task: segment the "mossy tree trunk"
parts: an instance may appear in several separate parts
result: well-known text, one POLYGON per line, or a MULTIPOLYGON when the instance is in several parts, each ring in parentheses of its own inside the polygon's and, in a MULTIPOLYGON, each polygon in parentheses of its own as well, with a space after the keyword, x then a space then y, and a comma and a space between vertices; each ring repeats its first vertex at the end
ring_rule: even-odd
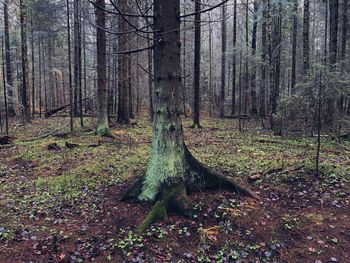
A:
POLYGON ((151 157, 144 175, 136 180, 125 192, 122 199, 135 198, 145 201, 155 202, 155 205, 139 227, 138 231, 142 231, 154 221, 166 219, 168 210, 172 209, 179 213, 187 216, 191 215, 192 206, 187 197, 187 193, 195 190, 223 188, 241 191, 246 194, 253 196, 254 194, 236 184, 233 180, 213 171, 199 162, 192 156, 184 142, 180 105, 181 83, 180 50, 180 0, 170 1, 154 0, 154 25, 157 32, 153 37, 158 40, 154 42, 154 59, 155 81, 153 135, 151 153, 151 157))
POLYGON ((97 124, 96 133, 101 136, 111 136, 111 132, 108 123, 107 100, 107 92, 106 81, 107 77, 106 72, 106 33, 104 29, 106 26, 106 20, 105 13, 103 10, 105 7, 105 0, 96 0, 96 5, 95 12, 96 16, 97 32, 97 124))

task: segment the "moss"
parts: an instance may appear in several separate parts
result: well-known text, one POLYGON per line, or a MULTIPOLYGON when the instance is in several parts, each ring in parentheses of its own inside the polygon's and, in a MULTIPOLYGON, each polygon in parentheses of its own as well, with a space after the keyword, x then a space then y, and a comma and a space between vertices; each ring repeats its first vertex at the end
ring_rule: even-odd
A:
POLYGON ((111 131, 108 125, 104 124, 105 125, 99 125, 96 130, 96 134, 102 137, 114 137, 114 136, 111 131))
POLYGON ((155 199, 159 192, 162 185, 170 185, 174 180, 178 181, 183 180, 186 172, 185 164, 184 151, 182 137, 182 129, 181 120, 171 121, 170 124, 166 121, 166 115, 162 112, 166 109, 160 108, 161 115, 157 116, 154 123, 152 144, 151 149, 151 158, 148 164, 144 183, 141 195, 139 197, 140 200, 151 201, 155 199))
POLYGON ((151 211, 142 222, 137 229, 139 233, 141 233, 149 226, 154 222, 157 220, 166 220, 167 218, 167 207, 166 201, 162 200, 163 201, 159 201, 153 206, 151 211))

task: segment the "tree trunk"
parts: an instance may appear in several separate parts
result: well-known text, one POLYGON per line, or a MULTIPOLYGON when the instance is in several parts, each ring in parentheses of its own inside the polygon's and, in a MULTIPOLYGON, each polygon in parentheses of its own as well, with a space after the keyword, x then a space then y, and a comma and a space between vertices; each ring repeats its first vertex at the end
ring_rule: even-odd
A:
POLYGON ((106 78, 107 80, 106 69, 107 65, 106 60, 106 33, 104 29, 106 28, 106 21, 105 12, 101 9, 105 9, 105 0, 96 0, 95 5, 96 3, 95 13, 96 17, 97 33, 97 122, 96 133, 101 136, 110 136, 111 132, 109 128, 108 120, 107 103, 107 95, 106 78))
POLYGON ((34 53, 35 51, 34 42, 34 36, 33 19, 33 10, 31 13, 31 50, 32 69, 32 106, 32 117, 34 120, 35 114, 35 57, 34 53))
POLYGON ((343 0, 342 20, 342 27, 341 50, 340 59, 343 61, 345 61, 346 57, 346 53, 347 37, 348 17, 347 19, 348 7, 348 0, 343 0))
MULTIPOLYGON (((153 115, 154 111, 153 102, 153 84, 154 86, 153 77, 153 60, 152 51, 153 50, 149 49, 147 55, 148 53, 148 84, 149 102, 149 112, 150 120, 153 121, 153 115)), ((151 46, 152 44, 151 37, 149 33, 147 35, 148 39, 147 40, 148 46, 151 46)), ((147 11, 149 7, 148 2, 150 0, 146 0, 146 9, 147 11)))
MULTIPOLYGON (((277 104, 279 96, 280 79, 281 57, 281 32, 282 16, 281 18, 282 12, 282 2, 279 2, 278 5, 277 11, 273 16, 273 32, 272 37, 273 57, 272 62, 273 60, 273 77, 271 97, 271 113, 276 115, 277 111, 277 104)), ((271 118, 271 126, 273 126, 273 118, 271 118)))
POLYGON ((295 94, 296 76, 296 59, 297 53, 296 55, 297 49, 297 41, 298 21, 297 17, 298 9, 298 0, 294 0, 293 15, 293 20, 292 39, 292 63, 291 82, 291 94, 295 94))
POLYGON ((264 3, 263 7, 262 30, 262 34, 261 32, 262 37, 261 46, 262 44, 261 50, 262 48, 261 55, 262 64, 261 66, 261 70, 260 91, 260 116, 263 120, 266 116, 266 68, 268 63, 267 58, 267 51, 268 53, 267 44, 267 25, 266 21, 267 17, 267 9, 265 4, 264 3))
POLYGON ((24 121, 26 122, 30 122, 31 120, 30 106, 30 102, 29 91, 30 93, 29 84, 29 73, 28 58, 27 35, 27 11, 26 0, 20 0, 20 16, 21 38, 22 61, 22 99, 23 113, 24 121))
MULTIPOLYGON (((118 65, 119 81, 118 85, 119 89, 118 117, 118 123, 125 124, 130 123, 130 111, 129 113, 130 107, 129 103, 130 95, 129 97, 128 74, 128 55, 123 54, 118 56, 118 65)), ((128 37, 124 34, 119 36, 119 50, 128 50, 128 37)), ((123 32, 127 31, 127 25, 124 19, 119 15, 118 20, 119 32, 123 32)), ((128 0, 120 0, 120 6, 121 12, 126 12, 128 3, 128 0)))
POLYGON ((223 118, 225 115, 225 91, 226 79, 225 81, 226 75, 226 49, 227 45, 226 26, 226 4, 222 4, 222 25, 221 23, 222 30, 222 52, 221 71, 221 82, 220 101, 220 118, 223 118))
POLYGON ((308 75, 310 66, 310 57, 309 38, 309 34, 310 14, 310 9, 309 11, 310 5, 310 1, 308 0, 304 0, 304 7, 303 26, 303 68, 304 76, 308 75))
POLYGON ((82 56, 81 40, 80 21, 80 0, 74 0, 74 41, 73 39, 74 45, 74 115, 76 116, 81 116, 80 109, 81 82, 82 78, 81 74, 82 64, 81 58, 82 56))
POLYGON ((193 128, 200 128, 200 77, 201 71, 200 71, 201 49, 201 12, 200 14, 201 8, 201 0, 197 0, 195 3, 195 24, 194 57, 194 102, 193 113, 194 111, 193 120, 193 128))
POLYGON ((256 53, 257 33, 258 18, 259 2, 260 1, 256 0, 254 2, 254 16, 253 20, 252 39, 252 53, 253 63, 251 77, 251 112, 254 117, 258 114, 257 103, 256 82, 256 57, 255 59, 256 53))
POLYGON ((246 115, 249 113, 250 97, 249 73, 249 0, 246 0, 245 7, 245 34, 246 48, 245 53, 246 57, 245 62, 245 77, 244 81, 245 85, 244 96, 243 94, 244 100, 244 114, 246 115))
MULTIPOLYGON (((3 87, 4 102, 5 118, 5 132, 7 136, 9 132, 8 111, 8 105, 6 93, 6 86, 5 67, 5 53, 4 42, 4 38, 2 38, 1 41, 1 47, 2 65, 2 69, 3 87)), ((2 122, 1 124, 1 129, 2 127, 2 122)), ((0 107, 0 111, 2 110, 0 107)))
POLYGON ((70 5, 69 0, 66 0, 67 16, 67 30, 68 54, 68 70, 69 86, 69 90, 70 110, 70 131, 73 131, 74 129, 74 124, 73 120, 74 110, 73 96, 74 96, 72 84, 72 74, 71 55, 71 35, 70 16, 70 5))
POLYGON ((334 67, 337 62, 337 50, 338 46, 337 45, 338 31, 339 5, 339 0, 330 0, 330 24, 329 45, 329 62, 332 68, 333 67, 334 67))
POLYGON ((4 29, 5 47, 5 51, 6 73, 7 90, 8 108, 8 113, 9 117, 12 117, 16 115, 15 108, 14 98, 13 93, 13 85, 12 72, 11 57, 10 40, 9 29, 8 8, 8 0, 4 0, 4 29))

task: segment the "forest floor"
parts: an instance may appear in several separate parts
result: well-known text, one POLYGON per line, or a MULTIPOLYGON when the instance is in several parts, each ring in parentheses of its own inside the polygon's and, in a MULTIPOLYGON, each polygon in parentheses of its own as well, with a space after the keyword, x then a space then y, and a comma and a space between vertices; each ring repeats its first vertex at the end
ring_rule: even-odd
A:
MULTIPOLYGON (((134 125, 113 127, 114 139, 96 137, 91 129, 65 134, 56 134, 68 130, 68 118, 55 117, 47 120, 36 120, 27 127, 17 126, 12 130, 14 145, 0 148, 0 262, 166 262, 350 262, 350 142, 340 142, 327 138, 322 138, 321 157, 321 175, 316 177, 314 172, 316 149, 315 138, 285 139, 274 136, 253 123, 246 123, 243 133, 239 133, 237 120, 206 119, 202 121, 203 128, 199 130, 190 129, 190 120, 184 122, 186 140, 190 149, 198 159, 228 176, 232 176, 257 193, 261 198, 260 202, 226 191, 219 191, 194 193, 190 197, 195 204, 195 216, 191 219, 171 214, 167 221, 155 223, 140 236, 134 229, 151 208, 150 204, 126 202, 121 202, 119 198, 129 179, 139 174, 145 169, 150 152, 151 126, 145 118, 138 119, 134 125)), ((86 128, 93 127, 92 120, 87 120, 86 128)))

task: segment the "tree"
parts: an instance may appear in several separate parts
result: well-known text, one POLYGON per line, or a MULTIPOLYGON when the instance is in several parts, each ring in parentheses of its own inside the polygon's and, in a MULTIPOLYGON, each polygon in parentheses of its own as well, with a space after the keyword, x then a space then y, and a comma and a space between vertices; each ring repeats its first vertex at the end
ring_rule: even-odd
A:
POLYGON ((222 22, 221 26, 222 30, 222 44, 221 65, 221 81, 220 100, 220 118, 223 118, 225 115, 225 95, 226 75, 226 55, 227 39, 226 18, 226 3, 222 5, 222 22))
POLYGON ((297 14, 298 12, 298 0, 294 0, 293 5, 293 17, 292 36, 292 63, 291 82, 291 94, 294 94, 295 92, 296 78, 296 70, 297 44, 298 24, 297 14))
POLYGON ((106 70, 107 65, 106 60, 106 34, 105 30, 106 26, 106 19, 105 12, 102 10, 105 9, 105 0, 96 0, 96 5, 95 10, 97 30, 97 122, 96 133, 101 136, 110 136, 111 133, 108 122, 107 99, 107 92, 106 81, 107 77, 106 70))
POLYGON ((194 111, 193 120, 193 128, 200 128, 200 77, 201 71, 200 71, 201 49, 201 0, 197 0, 195 3, 195 38, 194 43, 195 41, 194 54, 194 102, 193 113, 194 111))
POLYGON ((329 4, 330 4, 329 8, 330 14, 330 24, 329 45, 329 62, 332 67, 334 67, 337 62, 337 58, 338 38, 338 29, 339 9, 339 0, 330 0, 329 4))
POLYGON ((9 29, 8 8, 8 0, 4 0, 4 29, 5 47, 5 51, 6 73, 6 77, 7 87, 6 87, 8 103, 8 113, 9 117, 12 117, 16 115, 15 108, 13 92, 13 85, 12 72, 11 57, 10 40, 9 29))
MULTIPOLYGON (((256 63, 254 62, 253 64, 251 76, 251 113, 254 117, 258 114, 257 103, 256 82, 256 63)), ((253 4, 254 4, 253 26, 252 33, 252 45, 251 43, 252 51, 252 57, 255 61, 256 52, 257 40, 257 35, 258 15, 259 4, 258 0, 255 0, 253 4)))
POLYGON ((81 4, 80 0, 74 0, 74 87, 74 112, 75 116, 80 116, 80 126, 83 127, 82 96, 82 62, 81 29, 81 4))
POLYGON ((246 57, 245 62, 245 80, 244 78, 245 87, 244 96, 242 92, 242 96, 244 97, 244 114, 247 115, 249 111, 250 99, 250 94, 249 89, 250 91, 249 80, 249 32, 249 2, 250 1, 246 0, 245 7, 245 33, 246 49, 245 53, 246 57))
POLYGON ((261 31, 262 29, 261 36, 261 58, 262 62, 261 66, 261 70, 260 91, 260 115, 261 119, 265 118, 266 114, 266 77, 267 57, 268 50, 267 47, 267 21, 266 23, 267 17, 267 9, 265 3, 263 6, 263 13, 261 31))
POLYGON ((69 85, 69 89, 70 109, 70 130, 73 131, 74 127, 73 117, 74 113, 74 108, 73 99, 74 93, 73 95, 72 78, 72 74, 71 55, 71 35, 70 16, 70 5, 69 0, 66 0, 67 16, 67 34, 68 54, 68 71, 69 85))
POLYGON ((30 122, 31 120, 30 106, 29 87, 29 73, 28 58, 27 35, 27 9, 26 0, 20 0, 20 17, 21 39, 21 43, 22 65, 22 89, 21 93, 22 97, 23 115, 25 123, 26 122, 30 122))
POLYGON ((341 43, 341 47, 340 58, 343 62, 345 60, 346 56, 345 57, 346 52, 347 40, 347 36, 348 18, 348 0, 343 0, 342 20, 342 30, 341 43))
POLYGON ((310 13, 310 9, 309 11, 310 5, 310 1, 308 0, 304 0, 304 7, 303 26, 303 67, 304 75, 307 75, 309 71, 310 65, 310 58, 309 37, 309 33, 310 13))
POLYGON ((233 19, 233 46, 232 65, 232 92, 231 111, 231 115, 234 116, 236 111, 236 66, 237 60, 236 55, 237 49, 236 51, 237 35, 237 0, 234 0, 234 4, 233 19))
MULTIPOLYGON (((118 76, 119 80, 118 84, 119 92, 118 115, 118 123, 125 124, 130 123, 130 106, 129 102, 130 98, 129 91, 130 91, 128 83, 128 54, 120 54, 118 58, 118 76)), ((121 34, 119 37, 119 50, 128 50, 129 46, 128 45, 128 36, 125 34, 121 34)), ((124 17, 120 16, 118 18, 118 26, 119 32, 126 32, 128 29, 128 27, 124 17)), ((121 12, 126 13, 128 2, 128 0, 120 0, 120 6, 121 12)))
POLYGON ((154 46, 155 94, 154 103, 155 109, 153 125, 153 136, 151 150, 151 157, 144 175, 128 188, 124 194, 123 199, 134 197, 147 201, 156 201, 155 205, 139 227, 139 231, 143 231, 149 224, 158 219, 166 219, 168 208, 173 207, 180 213, 190 215, 192 206, 187 197, 187 192, 200 189, 214 189, 220 187, 233 190, 239 190, 246 194, 253 195, 253 193, 239 186, 231 179, 214 172, 194 158, 188 149, 184 142, 180 108, 181 96, 180 35, 180 5, 179 0, 166 1, 160 0, 154 0, 154 28, 157 33, 153 35, 156 39, 154 46))

